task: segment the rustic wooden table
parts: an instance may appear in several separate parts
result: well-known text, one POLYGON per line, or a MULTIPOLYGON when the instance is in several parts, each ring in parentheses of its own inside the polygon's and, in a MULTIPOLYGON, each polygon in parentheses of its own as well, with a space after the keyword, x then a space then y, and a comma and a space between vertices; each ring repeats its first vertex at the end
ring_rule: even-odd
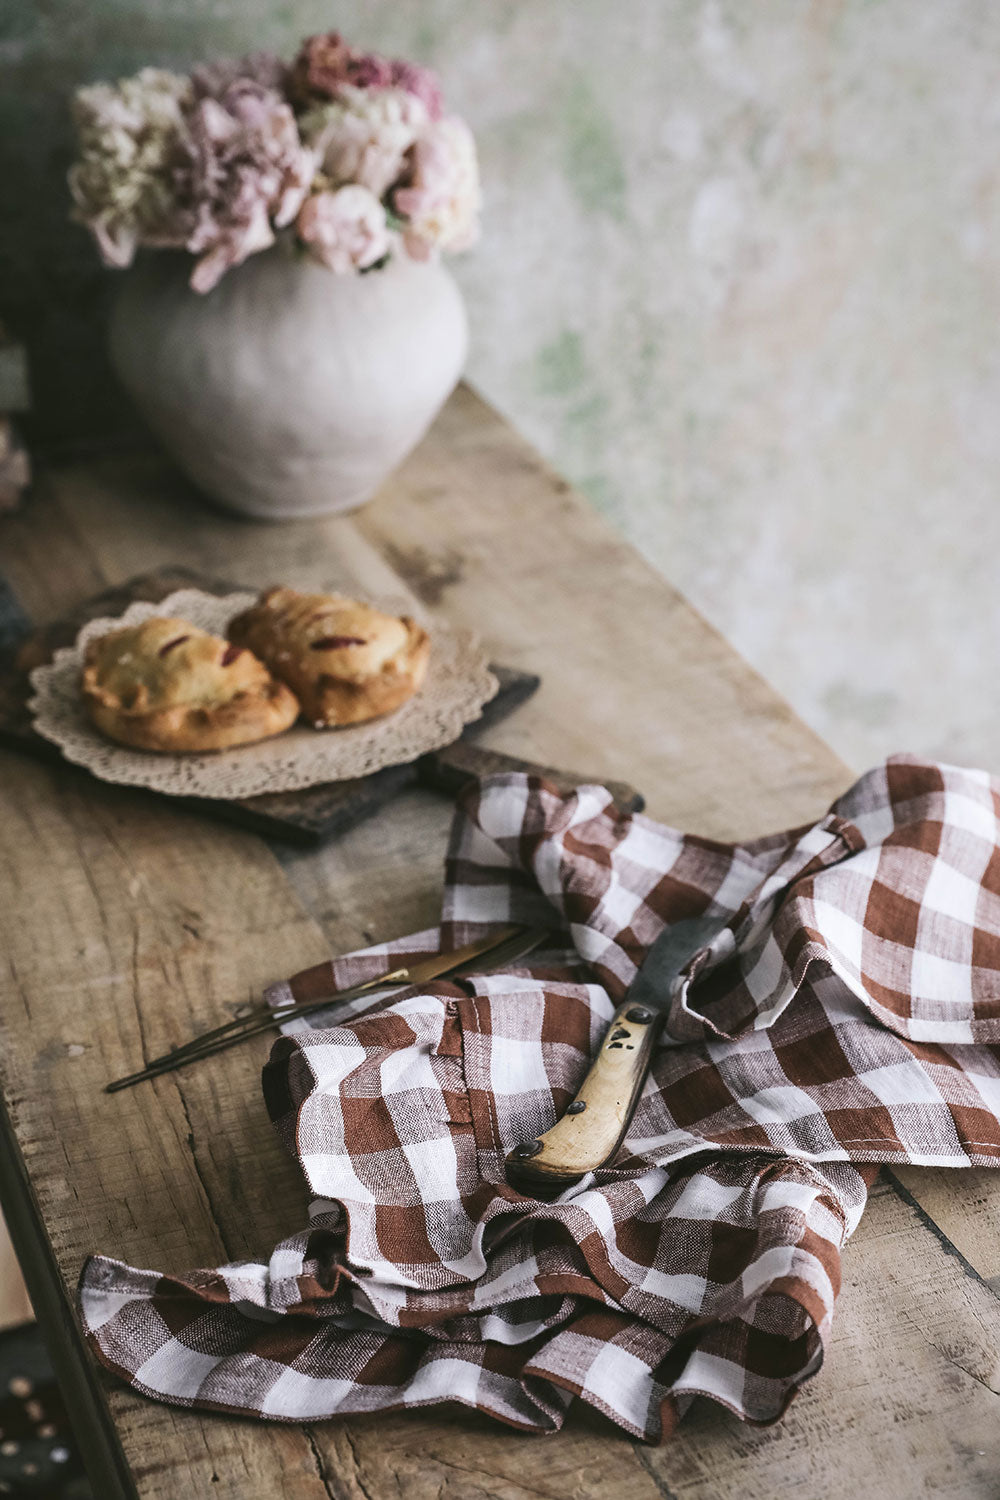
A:
MULTIPOLYGON (((523 1437, 461 1414, 414 1413, 283 1428, 195 1414, 147 1402, 99 1374, 76 1336, 70 1294, 85 1254, 98 1249, 137 1264, 177 1270, 259 1255, 303 1221, 304 1188, 268 1124, 257 1081, 267 1038, 133 1091, 107 1096, 101 1085, 224 1015, 271 980, 337 951, 420 927, 435 919, 449 809, 443 798, 415 791, 323 851, 292 852, 153 799, 3 751, 0 787, 3 1132, 2 1196, 78 1421, 97 1497, 367 1500, 615 1496, 621 1500, 945 1495, 952 1500, 1000 1494, 1000 1176, 913 1169, 886 1174, 844 1259, 845 1279, 828 1363, 776 1427, 752 1430, 704 1402, 663 1449, 633 1444, 583 1410, 553 1439, 523 1437)), ((651 814, 690 830, 726 838, 760 833, 816 817, 852 775, 704 621, 468 390, 460 389, 416 454, 372 504, 351 518, 271 528, 230 520, 203 508, 162 459, 148 453, 59 465, 46 473, 28 506, 0 525, 1 568, 28 612, 41 622, 133 574, 176 562, 252 585, 270 582, 413 594, 444 617, 478 627, 497 659, 542 673, 542 691, 485 742, 531 759, 629 779, 646 793, 651 814)))

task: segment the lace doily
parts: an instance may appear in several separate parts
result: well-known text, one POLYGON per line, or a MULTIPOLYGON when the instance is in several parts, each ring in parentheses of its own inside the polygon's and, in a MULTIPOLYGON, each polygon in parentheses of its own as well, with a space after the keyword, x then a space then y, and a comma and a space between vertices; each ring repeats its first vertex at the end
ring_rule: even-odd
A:
MULTIPOLYGON (((230 799, 301 789, 323 783, 361 777, 391 765, 408 763, 424 753, 452 743, 499 689, 482 646, 472 633, 434 622, 429 669, 423 688, 397 711, 365 724, 321 731, 299 725, 273 739, 213 753, 153 753, 120 746, 104 738, 86 716, 79 686, 86 643, 111 629, 140 622, 152 616, 177 616, 222 637, 232 616, 256 602, 253 594, 241 592, 222 597, 186 588, 157 603, 135 602, 118 618, 99 618, 84 625, 72 647, 57 650, 51 664, 35 668, 30 675, 35 694, 29 704, 38 733, 58 745, 67 759, 106 781, 142 786, 170 795, 230 799)), ((412 605, 370 601, 394 613, 413 612, 412 605)))

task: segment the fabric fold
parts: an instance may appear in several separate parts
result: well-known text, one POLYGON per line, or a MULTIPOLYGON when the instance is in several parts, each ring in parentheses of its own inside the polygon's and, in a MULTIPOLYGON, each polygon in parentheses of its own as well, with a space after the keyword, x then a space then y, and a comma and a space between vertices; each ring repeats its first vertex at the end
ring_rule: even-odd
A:
MULTIPOLYGON (((334 962, 320 980, 345 987, 411 955, 460 945, 512 920, 555 925, 552 946, 513 971, 367 997, 296 1023, 276 1042, 262 1080, 274 1126, 301 1168, 312 1200, 309 1224, 258 1262, 168 1277, 95 1256, 84 1266, 80 1290, 83 1323, 98 1358, 137 1389, 164 1400, 287 1421, 445 1402, 464 1403, 525 1431, 554 1432, 577 1397, 637 1436, 659 1441, 700 1393, 751 1421, 773 1421, 821 1364, 840 1280, 840 1257, 880 1163, 993 1164, 1000 1154, 1000 799, 986 774, 899 757, 863 777, 814 825, 731 846, 620 814, 604 788, 585 787, 568 796, 523 775, 487 780, 461 806, 451 832, 441 926, 334 962), (608 1167, 543 1203, 506 1182, 504 1159, 517 1142, 550 1128, 575 1093, 608 1021, 650 946, 667 925, 705 915, 719 920, 718 936, 689 960, 668 1001, 668 1026, 623 1148, 608 1167)), ((273 1004, 315 981, 296 976, 271 989, 273 1004)))

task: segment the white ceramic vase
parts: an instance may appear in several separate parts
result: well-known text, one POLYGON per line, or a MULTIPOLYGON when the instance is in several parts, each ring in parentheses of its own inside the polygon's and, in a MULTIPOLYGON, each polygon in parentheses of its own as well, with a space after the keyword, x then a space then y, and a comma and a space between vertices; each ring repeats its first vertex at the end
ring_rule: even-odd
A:
POLYGON ((467 349, 467 325, 462 298, 449 272, 437 261, 417 262, 400 252, 378 271, 339 276, 279 244, 227 273, 213 291, 203 296, 188 288, 189 258, 171 253, 150 253, 128 271, 111 315, 110 346, 113 365, 146 421, 184 472, 210 497, 229 509, 259 519, 278 520, 349 510, 365 501, 419 440, 460 376, 467 349))

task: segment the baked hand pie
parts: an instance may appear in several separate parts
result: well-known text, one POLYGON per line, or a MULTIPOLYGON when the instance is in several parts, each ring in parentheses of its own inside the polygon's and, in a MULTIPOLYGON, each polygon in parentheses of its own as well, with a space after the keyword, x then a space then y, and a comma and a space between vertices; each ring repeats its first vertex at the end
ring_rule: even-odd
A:
POLYGON ((276 680, 252 653, 177 618, 153 617, 138 625, 114 630, 89 642, 85 654, 81 687, 87 711, 94 725, 113 740, 139 749, 168 752, 220 750, 258 741, 286 730, 299 716, 299 704, 288 686, 276 680))
POLYGON ((229 638, 253 651, 298 697, 306 717, 318 728, 361 723, 395 710, 417 692, 425 678, 430 650, 428 634, 410 618, 391 616, 363 603, 344 597, 319 594, 302 594, 288 588, 273 588, 262 594, 257 604, 234 618, 229 624, 229 638))

